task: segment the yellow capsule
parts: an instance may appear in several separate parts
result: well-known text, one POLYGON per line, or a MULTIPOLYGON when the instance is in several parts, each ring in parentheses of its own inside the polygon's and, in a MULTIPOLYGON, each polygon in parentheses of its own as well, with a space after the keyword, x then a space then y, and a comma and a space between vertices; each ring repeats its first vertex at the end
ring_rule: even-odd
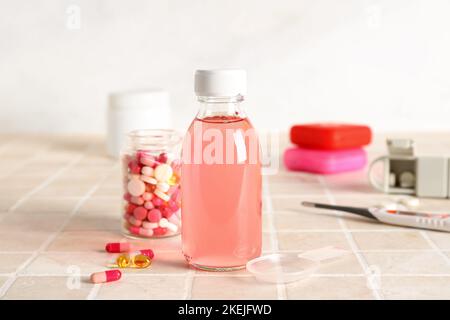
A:
POLYGON ((152 260, 148 257, 144 255, 137 255, 133 260, 133 264, 132 262, 133 267, 138 268, 146 268, 151 265, 152 260))
POLYGON ((129 256, 127 255, 121 255, 117 258, 116 262, 118 267, 121 268, 125 268, 129 266, 131 262, 131 260, 129 256))
POLYGON ((179 177, 175 174, 174 174, 169 178, 168 183, 169 185, 173 186, 178 184, 179 182, 179 177))

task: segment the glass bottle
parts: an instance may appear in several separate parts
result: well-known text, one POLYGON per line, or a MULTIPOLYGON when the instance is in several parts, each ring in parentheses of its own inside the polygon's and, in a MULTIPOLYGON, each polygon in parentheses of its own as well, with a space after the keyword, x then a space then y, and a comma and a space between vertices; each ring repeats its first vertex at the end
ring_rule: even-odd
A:
POLYGON ((260 255, 262 234, 261 217, 261 169, 259 143, 256 133, 242 108, 246 86, 246 74, 244 70, 198 70, 195 75, 195 87, 200 109, 188 130, 183 143, 182 156, 182 243, 183 253, 187 261, 196 268, 212 271, 229 271, 243 268, 248 261, 260 255))
POLYGON ((180 233, 181 220, 180 199, 180 179, 181 163, 180 159, 181 135, 175 131, 159 129, 157 130, 137 130, 129 133, 127 143, 121 154, 122 164, 124 194, 123 195, 124 203, 122 215, 122 231, 126 236, 134 238, 150 238, 172 236, 180 233))

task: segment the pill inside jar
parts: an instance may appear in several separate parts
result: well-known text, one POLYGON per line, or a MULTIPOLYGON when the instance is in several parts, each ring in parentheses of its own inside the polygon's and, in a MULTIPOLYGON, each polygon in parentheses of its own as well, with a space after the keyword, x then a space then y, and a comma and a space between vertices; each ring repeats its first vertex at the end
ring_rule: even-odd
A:
POLYGON ((134 238, 142 238, 165 237, 179 234, 181 230, 181 196, 180 192, 181 168, 180 154, 181 146, 181 135, 173 130, 137 130, 129 133, 127 145, 122 152, 123 194, 124 205, 122 215, 122 230, 125 235, 134 238))

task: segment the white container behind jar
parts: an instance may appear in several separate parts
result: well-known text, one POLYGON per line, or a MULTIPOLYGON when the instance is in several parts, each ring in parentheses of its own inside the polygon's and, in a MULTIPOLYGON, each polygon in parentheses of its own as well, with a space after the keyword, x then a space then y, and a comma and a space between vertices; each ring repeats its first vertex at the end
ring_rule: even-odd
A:
POLYGON ((160 89, 150 89, 146 90, 140 90, 109 94, 109 104, 107 112, 107 147, 109 155, 113 157, 118 157, 123 146, 124 146, 127 133, 133 130, 144 129, 166 129, 171 127, 171 120, 169 96, 167 91, 160 89))

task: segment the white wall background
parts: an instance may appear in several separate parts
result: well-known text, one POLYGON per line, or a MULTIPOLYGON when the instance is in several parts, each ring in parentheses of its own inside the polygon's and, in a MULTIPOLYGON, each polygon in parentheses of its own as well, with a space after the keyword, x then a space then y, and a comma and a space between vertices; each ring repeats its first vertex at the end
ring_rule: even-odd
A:
POLYGON ((0 0, 0 132, 104 132, 107 95, 112 91, 149 87, 163 87, 171 92, 176 126, 184 129, 194 116, 196 109, 192 87, 193 73, 196 68, 243 67, 249 71, 249 92, 247 110, 256 127, 287 129, 292 123, 311 121, 339 121, 368 123, 376 130, 450 130, 450 0, 233 0, 152 0, 0 0), (81 29, 70 29, 71 14, 66 11, 73 4, 81 9, 81 29))

